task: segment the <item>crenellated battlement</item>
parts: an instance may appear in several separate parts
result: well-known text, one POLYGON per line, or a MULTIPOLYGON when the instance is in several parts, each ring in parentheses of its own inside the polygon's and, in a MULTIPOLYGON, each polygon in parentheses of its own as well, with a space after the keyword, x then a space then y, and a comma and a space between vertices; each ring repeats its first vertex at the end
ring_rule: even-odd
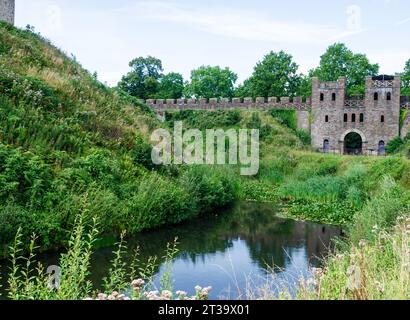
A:
POLYGON ((305 111, 309 110, 311 107, 311 98, 304 99, 301 97, 292 98, 286 97, 279 98, 275 97, 266 98, 260 97, 255 99, 251 98, 236 98, 228 99, 230 98, 192 99, 165 99, 167 100, 160 99, 150 99, 145 101, 145 103, 156 111, 177 110, 218 110, 241 109, 285 109, 305 111))

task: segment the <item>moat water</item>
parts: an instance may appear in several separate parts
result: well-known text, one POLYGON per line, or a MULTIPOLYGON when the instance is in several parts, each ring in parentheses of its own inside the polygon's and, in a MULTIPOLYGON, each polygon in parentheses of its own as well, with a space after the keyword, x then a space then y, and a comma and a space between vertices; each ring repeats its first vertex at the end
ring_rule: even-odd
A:
MULTIPOLYGON (((178 237, 178 252, 173 267, 174 290, 183 290, 193 295, 195 285, 213 286, 211 299, 246 299, 248 291, 253 291, 257 287, 269 287, 272 292, 286 288, 293 294, 301 277, 307 278, 311 276, 311 267, 321 267, 324 258, 332 247, 332 239, 341 235, 342 230, 338 227, 284 219, 277 216, 278 210, 270 204, 240 203, 217 215, 196 219, 174 227, 169 227, 140 234, 127 241, 130 253, 139 247, 141 264, 151 256, 163 257, 167 243, 178 237)), ((91 279, 97 287, 101 285, 101 280, 107 273, 112 255, 113 247, 106 247, 95 251, 91 271, 91 279)), ((46 266, 58 263, 58 254, 49 254, 38 257, 46 266)), ((160 257, 154 281, 157 286, 164 270, 163 259, 160 257)), ((2 265, 3 297, 4 299, 4 278, 6 266, 2 265)))

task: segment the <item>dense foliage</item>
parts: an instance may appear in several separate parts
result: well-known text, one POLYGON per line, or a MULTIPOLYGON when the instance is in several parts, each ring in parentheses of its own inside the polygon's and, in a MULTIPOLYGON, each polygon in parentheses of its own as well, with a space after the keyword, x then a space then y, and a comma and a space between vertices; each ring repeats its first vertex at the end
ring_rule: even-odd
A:
POLYGON ((201 67, 191 72, 191 77, 190 81, 185 88, 185 96, 199 98, 221 98, 223 97, 228 98, 233 97, 235 89, 235 84, 237 80, 237 75, 228 68, 223 69, 218 66, 213 67, 209 66, 201 66, 201 67))
POLYGON ((118 85, 121 90, 123 90, 132 96, 141 99, 177 99, 182 97, 184 88, 184 81, 182 76, 178 73, 172 72, 164 75, 163 70, 162 61, 152 56, 145 57, 139 57, 132 60, 129 65, 132 70, 124 76, 118 85))
POLYGON ((298 90, 302 82, 302 76, 297 73, 298 65, 293 60, 292 56, 282 51, 278 52, 271 52, 264 57, 262 61, 258 62, 251 77, 245 81, 243 85, 238 89, 237 94, 238 96, 247 97, 292 97, 298 95, 298 90))
POLYGON ((356 54, 347 48, 345 44, 337 43, 328 48, 325 54, 322 54, 319 67, 311 71, 310 75, 318 77, 322 81, 336 81, 339 77, 346 76, 347 78, 347 90, 349 95, 364 94, 364 80, 366 76, 374 76, 378 74, 379 70, 379 66, 376 64, 371 64, 365 54, 356 54))

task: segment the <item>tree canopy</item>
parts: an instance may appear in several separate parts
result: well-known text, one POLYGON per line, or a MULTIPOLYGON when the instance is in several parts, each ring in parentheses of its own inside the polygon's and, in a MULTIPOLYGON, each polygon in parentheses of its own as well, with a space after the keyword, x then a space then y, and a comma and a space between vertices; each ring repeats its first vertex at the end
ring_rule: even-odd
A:
MULTIPOLYGON (((299 67, 291 55, 283 51, 275 52, 271 51, 257 63, 251 76, 239 87, 235 86, 238 76, 230 69, 217 66, 203 66, 191 71, 190 81, 184 83, 183 75, 173 72, 163 75, 163 68, 161 60, 151 56, 145 57, 138 57, 130 62, 131 71, 123 77, 118 86, 131 95, 140 99, 178 99, 184 97, 207 98, 234 97, 292 97, 299 96, 306 97, 311 96, 311 77, 317 77, 322 81, 335 81, 342 76, 347 76, 347 95, 365 94, 365 77, 378 75, 379 65, 370 63, 366 55, 354 53, 344 44, 336 43, 327 48, 326 52, 321 56, 319 66, 309 72, 309 76, 297 72, 299 67)), ((409 59, 402 74, 403 86, 403 94, 410 95, 410 61, 409 59)))
POLYGON ((178 73, 172 72, 163 76, 160 81, 158 92, 155 97, 158 99, 178 99, 183 96, 184 86, 184 80, 182 75, 178 73))
POLYGON ((118 86, 123 90, 127 92, 132 96, 142 99, 148 99, 152 98, 159 99, 177 99, 183 97, 184 81, 182 75, 174 72, 163 75, 163 68, 161 60, 151 56, 145 57, 139 57, 131 61, 129 65, 132 69, 128 74, 123 77, 118 86))
POLYGON ((191 81, 185 85, 185 96, 199 98, 209 98, 230 97, 234 97, 235 88, 235 84, 237 80, 237 75, 228 68, 223 69, 218 66, 213 67, 211 66, 201 66, 201 67, 191 72, 191 81))
POLYGON ((402 95, 405 95, 410 96, 410 59, 406 62, 404 71, 402 74, 402 95))
POLYGON ((321 57, 319 67, 310 72, 310 76, 316 76, 322 81, 335 81, 342 76, 347 76, 347 93, 351 95, 356 94, 363 94, 365 90, 365 85, 364 80, 366 76, 374 76, 378 74, 379 70, 379 65, 370 63, 366 55, 353 53, 345 44, 337 43, 328 48, 326 52, 321 57))

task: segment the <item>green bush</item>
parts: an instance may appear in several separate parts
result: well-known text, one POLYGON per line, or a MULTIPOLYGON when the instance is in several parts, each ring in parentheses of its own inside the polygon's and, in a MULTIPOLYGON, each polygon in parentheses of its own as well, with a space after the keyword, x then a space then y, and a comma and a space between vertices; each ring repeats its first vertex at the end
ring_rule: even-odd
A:
POLYGON ((44 211, 40 211, 28 210, 21 206, 13 204, 4 204, 4 206, 0 206, 0 258, 5 255, 8 249, 7 244, 11 244, 20 226, 23 228, 22 236, 26 244, 28 244, 32 234, 37 234, 39 244, 43 250, 60 245, 65 238, 66 234, 61 226, 60 216, 56 213, 44 211))
POLYGON ((208 212, 229 205, 238 197, 239 187, 239 182, 235 176, 235 175, 225 168, 212 168, 201 166, 190 167, 186 172, 183 173, 179 181, 191 195, 191 201, 196 204, 199 212, 208 212))
POLYGON ((404 144, 404 142, 400 137, 396 137, 388 143, 386 147, 386 151, 388 154, 392 154, 396 153, 400 151, 404 144))
POLYGON ((156 167, 152 161, 152 146, 148 143, 140 136, 138 136, 136 140, 136 142, 133 153, 134 153, 134 163, 138 165, 140 165, 150 170, 152 170, 156 167))
POLYGON ((146 174, 139 182, 138 188, 126 201, 125 210, 116 216, 117 224, 118 228, 133 233, 167 224, 176 224, 192 216, 197 213, 196 208, 187 190, 175 183, 156 174, 146 174))
POLYGON ((297 130, 297 122, 296 111, 294 110, 272 110, 271 113, 272 117, 274 118, 280 123, 295 131, 297 130))

